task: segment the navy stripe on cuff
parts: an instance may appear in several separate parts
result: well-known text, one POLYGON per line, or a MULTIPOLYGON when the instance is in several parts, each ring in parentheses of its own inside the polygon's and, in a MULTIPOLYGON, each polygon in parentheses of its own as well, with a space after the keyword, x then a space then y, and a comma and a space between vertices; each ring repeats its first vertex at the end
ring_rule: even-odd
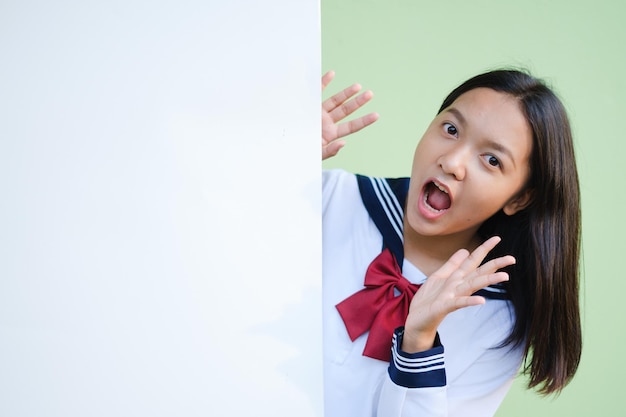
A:
POLYGON ((409 388, 441 387, 446 385, 446 378, 444 362, 444 349, 437 334, 433 348, 429 350, 412 354, 401 351, 402 340, 405 328, 401 327, 394 331, 392 351, 392 356, 388 370, 390 378, 397 385, 409 388))

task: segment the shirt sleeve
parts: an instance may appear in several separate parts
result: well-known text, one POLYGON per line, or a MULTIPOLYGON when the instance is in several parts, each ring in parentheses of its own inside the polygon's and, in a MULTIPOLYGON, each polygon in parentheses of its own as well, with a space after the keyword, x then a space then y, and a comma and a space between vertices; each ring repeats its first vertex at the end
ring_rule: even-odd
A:
POLYGON ((522 351, 520 346, 501 345, 508 334, 511 317, 507 313, 506 301, 490 301, 487 309, 462 311, 457 314, 452 313, 450 320, 442 327, 451 344, 451 349, 444 349, 439 333, 433 348, 427 351, 413 354, 405 353, 400 349, 404 329, 397 329, 394 335, 391 359, 388 370, 388 376, 383 382, 377 409, 377 417, 482 417, 494 415, 518 371, 521 363, 522 351), (448 365, 452 370, 452 379, 446 376, 448 365), (450 350, 454 353, 454 358, 446 358, 450 350), (468 329, 459 330, 463 322, 468 329))
POLYGON ((438 333, 432 349, 422 352, 410 354, 405 352, 400 349, 404 332, 404 328, 399 328, 394 332, 392 350, 392 356, 388 370, 388 377, 383 385, 379 402, 377 415, 381 417, 404 416, 416 416, 443 417, 447 416, 446 380, 444 354, 444 348, 441 344, 438 333))
POLYGON ((444 366, 444 349, 440 341, 438 333, 435 339, 433 348, 424 352, 420 352, 411 354, 405 352, 400 349, 404 333, 404 329, 400 327, 393 333, 392 356, 388 370, 389 376, 395 384, 409 388, 441 387, 446 385, 446 376, 444 366))
POLYGON ((345 181, 345 178, 349 175, 347 172, 337 169, 332 170, 326 170, 322 171, 322 216, 324 216, 331 201, 331 198, 337 187, 339 187, 342 181, 345 181))

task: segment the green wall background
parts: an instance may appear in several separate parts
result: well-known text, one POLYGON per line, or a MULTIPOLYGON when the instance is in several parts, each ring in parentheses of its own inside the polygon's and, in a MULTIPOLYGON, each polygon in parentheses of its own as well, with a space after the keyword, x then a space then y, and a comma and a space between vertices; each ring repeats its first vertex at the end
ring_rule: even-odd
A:
POLYGON ((525 389, 525 378, 520 376, 498 412, 497 417, 535 416, 626 416, 626 406, 622 387, 626 365, 625 345, 626 287, 623 270, 626 224, 623 218, 626 141, 623 122, 626 117, 626 53, 626 2, 601 0, 589 1, 468 1, 424 2, 413 0, 322 0, 322 70, 334 69, 338 75, 324 93, 324 98, 355 81, 374 91, 375 97, 366 110, 379 112, 381 117, 376 124, 354 136, 340 155, 324 163, 325 168, 339 167, 369 175, 400 176, 409 174, 414 148, 446 94, 461 81, 482 71, 503 66, 523 67, 547 81, 560 95, 568 110, 574 130, 583 201, 583 273, 581 285, 583 309, 584 348, 581 365, 573 382, 557 397, 544 397, 525 389))

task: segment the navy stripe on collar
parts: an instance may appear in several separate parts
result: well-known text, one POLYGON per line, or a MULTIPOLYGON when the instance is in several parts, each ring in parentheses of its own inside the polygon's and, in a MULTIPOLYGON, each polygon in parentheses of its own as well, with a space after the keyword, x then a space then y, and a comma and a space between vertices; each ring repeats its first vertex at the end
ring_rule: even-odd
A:
POLYGON ((389 248, 395 257, 399 265, 402 265, 404 255, 403 242, 403 225, 404 207, 408 190, 409 178, 388 179, 371 177, 357 175, 357 181, 363 202, 370 216, 381 233, 383 237, 383 248, 389 248))

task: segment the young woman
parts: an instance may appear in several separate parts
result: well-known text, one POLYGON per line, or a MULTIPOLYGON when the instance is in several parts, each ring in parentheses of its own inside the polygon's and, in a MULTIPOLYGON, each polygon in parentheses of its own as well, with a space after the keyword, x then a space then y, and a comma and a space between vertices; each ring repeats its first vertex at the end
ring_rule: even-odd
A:
MULTIPOLYGON (((338 170, 324 171, 323 225, 325 417, 401 416, 493 416, 522 364, 530 379, 529 385, 545 394, 558 392, 573 378, 582 352, 578 294, 580 235, 579 188, 570 125, 562 103, 546 85, 526 73, 514 70, 498 70, 472 77, 449 94, 416 148, 410 179, 371 178, 338 170)), ((371 92, 356 95, 361 87, 353 85, 323 102, 322 158, 333 157, 344 145, 343 137, 373 123, 379 116, 373 113, 343 124, 339 122, 373 98, 371 92)), ((323 88, 332 80, 332 72, 322 77, 323 88)))

